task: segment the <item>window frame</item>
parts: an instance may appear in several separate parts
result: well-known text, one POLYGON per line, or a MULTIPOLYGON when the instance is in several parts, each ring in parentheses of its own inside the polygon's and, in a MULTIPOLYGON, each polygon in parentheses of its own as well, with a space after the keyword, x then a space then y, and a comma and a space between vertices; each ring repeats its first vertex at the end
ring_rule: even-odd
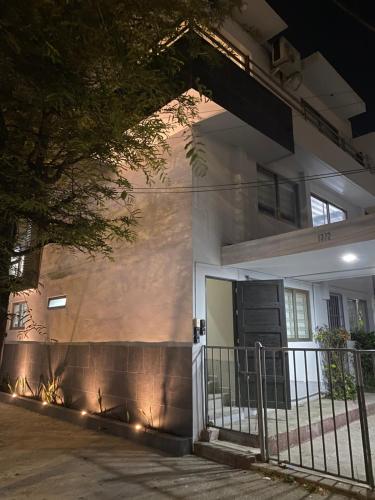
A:
POLYGON ((330 299, 327 301, 328 325, 330 329, 339 328, 344 328, 345 330, 345 322, 344 305, 344 301, 343 297, 341 293, 333 292, 329 292, 329 295, 330 299), (330 300, 333 295, 334 296, 338 298, 338 317, 340 324, 340 326, 336 327, 332 326, 332 322, 329 320, 333 317, 330 313, 330 300))
POLYGON ((67 304, 67 295, 61 295, 57 296, 47 297, 47 309, 49 310, 53 310, 66 308, 67 304), (53 300, 59 299, 63 299, 64 297, 66 300, 65 304, 60 306, 51 307, 50 305, 50 301, 53 300))
POLYGON ((353 302, 355 303, 356 315, 356 322, 358 326, 359 316, 359 304, 360 302, 364 303, 365 309, 365 327, 364 329, 367 334, 369 330, 369 321, 368 306, 367 299, 355 298, 351 297, 347 297, 347 303, 349 319, 349 329, 351 333, 355 332, 356 331, 361 331, 360 327, 354 330, 351 329, 350 321, 349 302, 353 302))
POLYGON ((310 294, 309 290, 300 289, 296 288, 289 287, 285 287, 284 292, 291 291, 293 295, 293 309, 294 329, 297 334, 297 337, 289 337, 287 328, 287 339, 288 343, 291 342, 312 342, 312 324, 311 320, 310 299, 310 294), (298 328, 296 310, 296 300, 295 298, 297 293, 301 293, 306 296, 307 314, 309 337, 298 337, 298 328))
POLYGON ((272 177, 276 197, 275 202, 275 213, 272 213, 271 211, 261 207, 259 201, 259 196, 257 200, 258 210, 263 213, 283 222, 288 223, 297 227, 301 227, 300 214, 299 189, 298 183, 294 182, 287 178, 283 176, 273 172, 265 168, 261 165, 257 164, 257 173, 262 172, 266 175, 272 177), (282 184, 289 184, 293 189, 295 196, 295 220, 291 221, 290 219, 281 216, 280 201, 280 180, 282 184))
POLYGON ((341 211, 345 214, 345 220, 349 219, 348 218, 348 211, 334 203, 331 202, 326 199, 322 198, 322 197, 311 192, 310 195, 310 201, 311 219, 313 227, 319 227, 323 225, 330 224, 335 224, 338 222, 342 222, 344 221, 331 222, 330 219, 330 212, 329 207, 330 205, 341 211), (312 216, 311 202, 312 198, 314 198, 321 202, 325 204, 326 208, 327 218, 328 222, 325 224, 319 224, 321 225, 314 226, 313 215, 312 216))
POLYGON ((22 316, 22 320, 23 319, 26 317, 28 310, 27 302, 25 301, 18 301, 12 303, 12 311, 10 321, 10 330, 24 330, 25 328, 25 321, 22 326, 14 326, 13 322, 16 315, 15 310, 16 306, 23 304, 25 305, 25 316, 22 316))

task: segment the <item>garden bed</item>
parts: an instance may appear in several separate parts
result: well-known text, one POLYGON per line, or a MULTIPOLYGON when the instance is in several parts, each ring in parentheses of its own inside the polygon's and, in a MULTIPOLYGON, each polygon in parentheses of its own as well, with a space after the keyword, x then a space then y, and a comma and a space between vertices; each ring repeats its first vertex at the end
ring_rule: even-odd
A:
POLYGON ((192 438, 175 436, 164 432, 161 432, 138 425, 133 425, 110 418, 104 418, 100 416, 54 404, 45 404, 41 401, 26 397, 0 392, 0 401, 4 403, 12 404, 53 418, 57 418, 62 420, 91 430, 109 432, 107 433, 131 440, 143 445, 158 449, 173 456, 183 456, 192 452, 192 438))

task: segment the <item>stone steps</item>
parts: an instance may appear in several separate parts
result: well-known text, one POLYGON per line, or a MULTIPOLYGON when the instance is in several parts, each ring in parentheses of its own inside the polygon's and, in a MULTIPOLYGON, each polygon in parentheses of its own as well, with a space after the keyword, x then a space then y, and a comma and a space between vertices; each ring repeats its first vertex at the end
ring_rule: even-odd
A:
POLYGON ((223 441, 215 440, 210 442, 201 442, 201 441, 194 443, 194 453, 197 455, 219 463, 246 470, 250 469, 252 464, 254 464, 259 456, 258 450, 223 441))
MULTIPOLYGON (((214 394, 208 394, 208 411, 211 411, 220 409, 221 412, 221 406, 228 406, 229 408, 230 402, 230 398, 228 393, 223 393, 221 396, 221 393, 216 393, 214 394)), ((233 407, 233 402, 232 405, 233 407)))
POLYGON ((230 426, 231 422, 236 424, 239 420, 244 418, 243 410, 241 410, 237 407, 232 407, 232 413, 229 406, 222 409, 217 407, 214 415, 213 409, 209 414, 209 420, 215 423, 215 425, 221 427, 230 426))

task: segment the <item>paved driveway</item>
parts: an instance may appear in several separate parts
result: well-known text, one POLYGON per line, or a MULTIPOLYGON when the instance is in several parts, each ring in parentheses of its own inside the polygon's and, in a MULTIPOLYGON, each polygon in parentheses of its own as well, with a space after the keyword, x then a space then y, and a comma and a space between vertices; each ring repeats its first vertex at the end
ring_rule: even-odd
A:
POLYGON ((91 431, 19 408, 0 403, 0 499, 120 499, 124 498, 139 499, 177 499, 181 498, 208 499, 250 498, 255 499, 286 499, 325 498, 338 499, 342 496, 311 494, 303 487, 263 477, 257 473, 237 470, 193 456, 173 458, 122 439, 91 431))

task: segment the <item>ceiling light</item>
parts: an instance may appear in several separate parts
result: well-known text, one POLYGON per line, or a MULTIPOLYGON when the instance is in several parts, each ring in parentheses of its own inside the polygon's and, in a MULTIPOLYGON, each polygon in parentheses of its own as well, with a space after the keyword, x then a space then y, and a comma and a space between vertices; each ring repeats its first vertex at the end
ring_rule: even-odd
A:
POLYGON ((342 260, 347 263, 351 263, 357 261, 358 259, 358 258, 355 254, 351 253, 348 253, 341 256, 342 260))

